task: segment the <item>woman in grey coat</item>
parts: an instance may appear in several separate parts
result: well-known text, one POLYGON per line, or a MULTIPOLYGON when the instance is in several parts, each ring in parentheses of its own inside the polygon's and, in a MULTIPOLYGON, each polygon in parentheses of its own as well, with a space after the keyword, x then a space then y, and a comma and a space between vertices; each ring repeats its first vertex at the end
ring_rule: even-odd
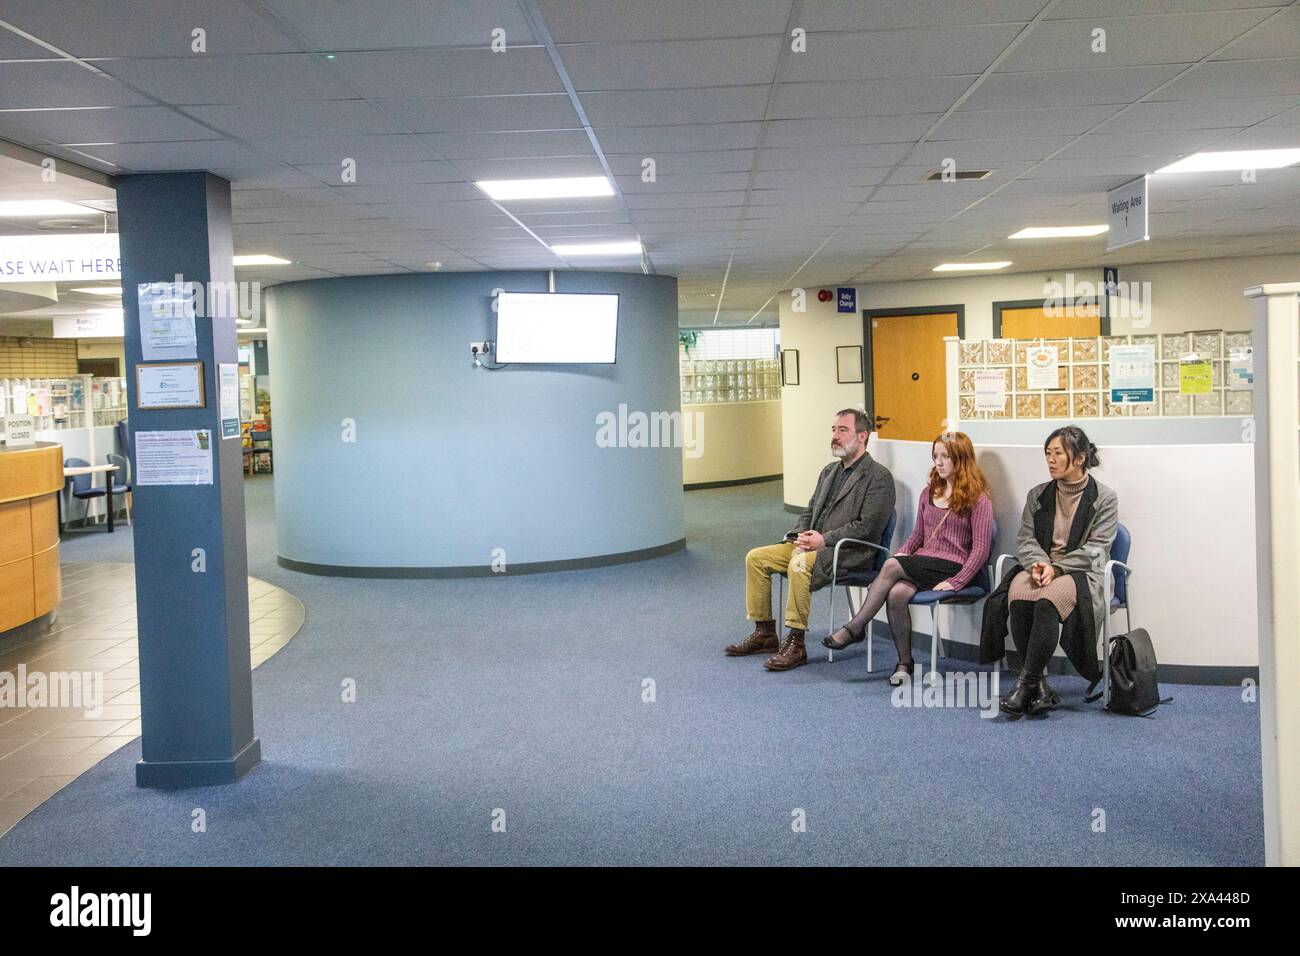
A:
POLYGON ((1100 464, 1096 448, 1076 425, 1055 429, 1043 446, 1051 480, 1029 491, 1017 540, 1019 566, 1006 575, 985 606, 980 658, 986 662, 1002 658, 1003 636, 1009 629, 1023 665, 1015 690, 1001 702, 1001 710, 1013 718, 1043 712, 1059 703, 1059 698, 1046 685, 1043 672, 1059 641, 1079 673, 1092 682, 1100 678, 1096 647, 1097 628, 1105 613, 1102 576, 1118 526, 1117 494, 1087 474, 1100 464))

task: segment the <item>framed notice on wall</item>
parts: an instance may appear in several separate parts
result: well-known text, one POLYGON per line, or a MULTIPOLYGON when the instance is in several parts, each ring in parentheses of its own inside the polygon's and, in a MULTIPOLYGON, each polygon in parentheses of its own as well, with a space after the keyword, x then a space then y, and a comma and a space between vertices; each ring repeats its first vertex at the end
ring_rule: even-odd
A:
POLYGON ((799 385, 799 355, 798 350, 781 350, 781 373, 782 385, 799 385))
POLYGON ((137 364, 137 409, 150 409, 205 408, 205 398, 202 362, 172 362, 174 363, 137 364))
POLYGON ((837 383, 863 383, 862 346, 840 346, 836 347, 837 383))

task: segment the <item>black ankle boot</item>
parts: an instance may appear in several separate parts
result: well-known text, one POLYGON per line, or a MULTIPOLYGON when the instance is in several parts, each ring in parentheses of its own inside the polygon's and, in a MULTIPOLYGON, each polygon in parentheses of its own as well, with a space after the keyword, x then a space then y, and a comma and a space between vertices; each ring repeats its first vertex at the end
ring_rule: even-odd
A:
POLYGON ((1034 713, 1054 709, 1060 705, 1061 699, 1059 693, 1052 689, 1048 683, 1045 671, 1040 679, 1041 692, 1039 698, 1032 708, 1034 713))
POLYGON ((1019 678, 1015 688, 1010 695, 999 702, 1000 709, 1012 719, 1017 719, 1031 710, 1040 698, 1042 691, 1042 681, 1041 676, 1026 676, 1022 674, 1019 678))

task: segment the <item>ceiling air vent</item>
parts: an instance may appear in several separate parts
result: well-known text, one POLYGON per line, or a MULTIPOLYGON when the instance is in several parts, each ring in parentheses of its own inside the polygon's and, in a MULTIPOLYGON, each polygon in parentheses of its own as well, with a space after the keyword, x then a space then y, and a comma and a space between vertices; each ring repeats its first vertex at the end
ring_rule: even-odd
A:
POLYGON ((944 171, 940 170, 931 171, 921 180, 927 182, 934 181, 960 181, 983 180, 990 176, 994 170, 987 169, 983 170, 954 170, 945 177, 944 171))

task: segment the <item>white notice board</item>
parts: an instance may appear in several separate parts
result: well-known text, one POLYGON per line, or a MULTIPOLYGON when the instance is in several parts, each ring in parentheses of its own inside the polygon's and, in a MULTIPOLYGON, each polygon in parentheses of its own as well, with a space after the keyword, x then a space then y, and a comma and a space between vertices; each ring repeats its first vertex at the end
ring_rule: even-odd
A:
POLYGON ((194 430, 137 432, 134 439, 136 456, 134 480, 137 485, 213 485, 213 466, 212 433, 207 429, 194 430))

